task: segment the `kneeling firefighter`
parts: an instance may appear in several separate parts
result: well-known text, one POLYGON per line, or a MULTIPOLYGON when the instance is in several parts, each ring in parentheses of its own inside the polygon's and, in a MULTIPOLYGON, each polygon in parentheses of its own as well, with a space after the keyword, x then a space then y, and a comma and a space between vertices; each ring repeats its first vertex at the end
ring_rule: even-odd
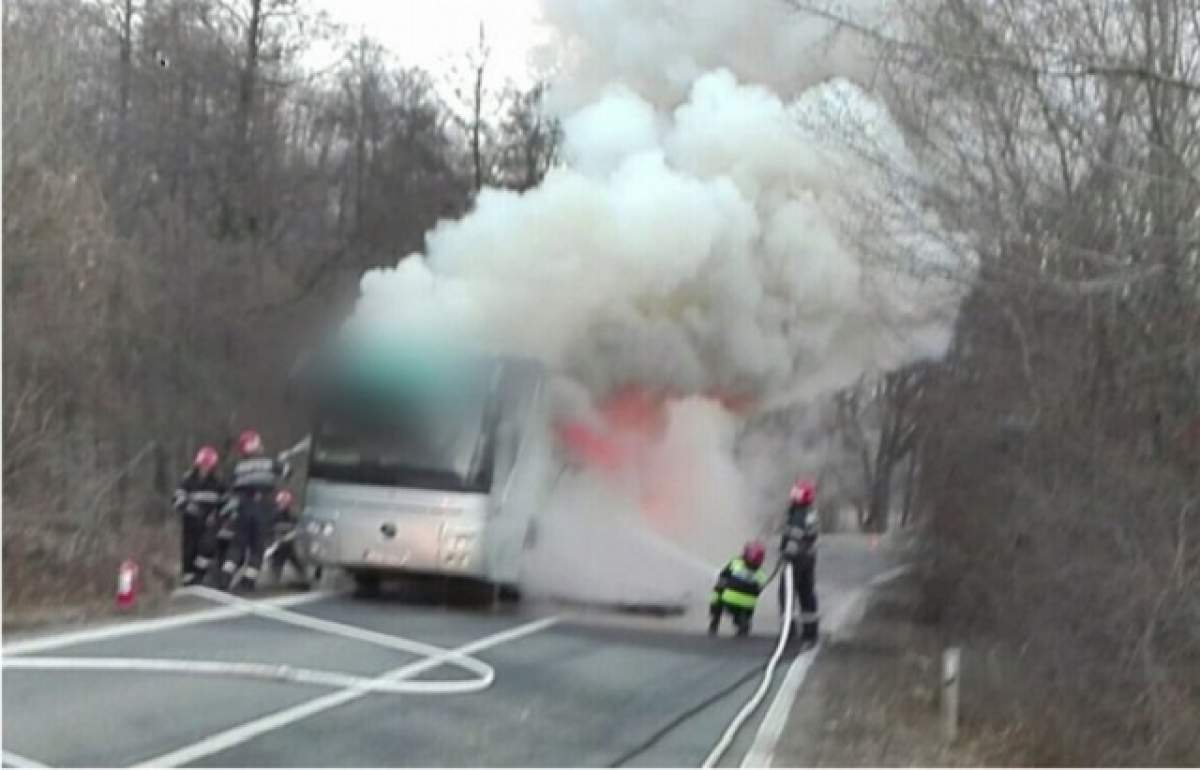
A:
POLYGON ((281 583, 285 567, 290 563, 300 578, 302 587, 306 589, 310 587, 307 568, 299 556, 299 552, 295 545, 295 539, 298 533, 298 518, 293 510, 293 495, 288 489, 280 489, 274 496, 275 513, 273 524, 274 541, 267 551, 267 555, 274 579, 277 584, 281 583))
POLYGON ((260 435, 252 429, 240 434, 237 445, 240 456, 234 467, 230 493, 231 498, 224 512, 233 517, 234 537, 222 568, 222 588, 229 588, 236 570, 245 561, 243 576, 247 589, 254 589, 262 564, 264 552, 264 532, 271 524, 274 514, 273 496, 280 482, 290 476, 290 466, 284 461, 267 456, 260 435))
MULTIPOLYGON (((806 649, 815 645, 818 639, 818 610, 815 588, 816 549, 819 526, 819 520, 815 505, 815 484, 806 480, 798 480, 790 491, 789 504, 781 546, 784 563, 791 564, 793 571, 794 595, 799 604, 799 618, 802 624, 800 637, 801 647, 806 649)), ((786 583, 781 578, 779 589, 781 616, 786 610, 786 583)), ((788 638, 795 638, 795 619, 794 615, 788 638)))
POLYGON ((765 557, 765 547, 760 543, 755 541, 746 544, 740 557, 732 559, 719 574, 711 597, 709 634, 717 634, 722 613, 727 612, 732 616, 738 636, 747 636, 750 631, 751 623, 758 596, 767 583, 768 577, 762 567, 765 557))

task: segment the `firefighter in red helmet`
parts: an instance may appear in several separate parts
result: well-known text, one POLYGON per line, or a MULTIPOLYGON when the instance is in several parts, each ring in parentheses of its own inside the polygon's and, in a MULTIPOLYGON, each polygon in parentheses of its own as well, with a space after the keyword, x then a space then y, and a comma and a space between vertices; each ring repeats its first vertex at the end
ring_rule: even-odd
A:
POLYGON ((298 533, 298 518, 293 508, 294 499, 292 493, 287 489, 280 489, 274 497, 273 543, 267 550, 269 564, 276 584, 281 584, 286 565, 291 564, 300 579, 300 586, 306 589, 310 587, 306 565, 301 559, 294 541, 298 533))
POLYGON ((237 443, 239 458, 234 467, 230 493, 231 498, 224 511, 227 516, 233 517, 234 538, 222 566, 222 587, 229 587, 239 566, 243 568, 243 578, 247 588, 253 591, 261 568, 265 546, 264 532, 270 527, 274 514, 274 495, 280 483, 290 475, 290 466, 283 460, 266 455, 262 439, 256 431, 246 430, 240 434, 237 443))
POLYGON ((214 447, 205 445, 199 449, 190 468, 177 485, 173 501, 175 509, 182 514, 181 527, 181 581, 183 585, 191 585, 203 581, 211 562, 212 555, 206 547, 207 540, 206 533, 225 495, 225 485, 218 475, 219 454, 214 447))
MULTIPOLYGON (((802 649, 814 647, 818 639, 818 610, 815 588, 816 547, 819 529, 819 520, 815 505, 816 486, 811 480, 799 479, 793 485, 790 491, 787 515, 781 546, 785 563, 790 563, 793 568, 794 595, 799 604, 798 616, 801 624, 800 640, 802 649)), ((779 589, 781 615, 786 611, 786 582, 781 579, 779 589)), ((794 614, 789 636, 795 639, 796 623, 794 614)))
POLYGON ((740 556, 733 559, 719 573, 710 601, 710 617, 709 634, 717 634, 722 613, 728 612, 732 617, 738 636, 748 636, 752 619, 759 595, 767 583, 768 577, 762 566, 765 559, 765 547, 759 541, 752 541, 745 545, 740 556))

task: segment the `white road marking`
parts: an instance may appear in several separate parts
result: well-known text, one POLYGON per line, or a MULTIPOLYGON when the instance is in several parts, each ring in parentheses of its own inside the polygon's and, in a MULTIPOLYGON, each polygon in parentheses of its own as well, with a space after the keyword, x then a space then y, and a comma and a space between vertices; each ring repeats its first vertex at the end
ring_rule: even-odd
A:
MULTIPOLYGON (((3 656, 27 654, 79 644, 159 631, 212 621, 239 617, 248 614, 249 610, 242 608, 219 608, 139 621, 112 624, 100 627, 24 640, 4 646, 0 651, 3 656)), ((300 605, 337 595, 337 592, 319 592, 274 598, 263 602, 276 607, 287 607, 300 605)))
MULTIPOLYGON (((799 691, 820 646, 804 654, 797 656, 780 686, 772 703, 760 726, 753 742, 740 764, 741 768, 770 768, 787 719, 799 691)), ((829 624, 831 633, 835 633, 845 626, 855 624, 865 609, 864 601, 870 588, 884 584, 911 570, 911 565, 902 565, 877 575, 871 579, 866 587, 855 590, 839 605, 831 615, 829 624)))
MULTIPOLYGON (((392 634, 386 634, 357 626, 317 618, 234 596, 208 588, 192 587, 188 591, 200 596, 241 608, 248 612, 281 622, 386 648, 422 656, 439 656, 447 654, 447 649, 392 634)), ((484 664, 467 656, 449 661, 480 676, 487 676, 490 669, 484 664)))
POLYGON ((25 757, 5 749, 0 749, 0 758, 6 766, 17 768, 46 768, 47 766, 25 757))
POLYGON ((77 657, 57 658, 38 656, 18 656, 0 660, 0 667, 33 670, 90 670, 151 672, 219 676, 236 676, 324 685, 341 689, 360 688, 370 692, 451 694, 479 691, 488 687, 494 679, 494 670, 487 664, 470 657, 456 655, 447 649, 399 636, 309 616, 202 587, 191 587, 180 592, 205 598, 274 620, 333 635, 425 657, 438 657, 475 675, 475 679, 413 682, 382 682, 372 678, 271 664, 219 661, 176 660, 160 658, 105 657, 77 657))
MULTIPOLYGON (((178 767, 242 744, 257 737, 360 698, 370 691, 357 686, 320 697, 228 729, 193 744, 139 763, 136 767, 178 767)), ((402 681, 413 678, 444 663, 538 632, 558 622, 558 617, 551 617, 529 623, 486 637, 426 659, 400 667, 377 678, 377 681, 402 681)))

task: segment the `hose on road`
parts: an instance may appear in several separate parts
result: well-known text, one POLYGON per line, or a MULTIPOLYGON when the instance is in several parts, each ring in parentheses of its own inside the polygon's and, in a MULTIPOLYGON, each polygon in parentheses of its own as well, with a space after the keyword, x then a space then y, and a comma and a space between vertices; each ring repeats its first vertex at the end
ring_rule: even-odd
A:
POLYGON ((768 663, 755 666, 730 684, 675 717, 643 741, 625 752, 607 766, 620 768, 633 759, 649 750, 668 734, 689 719, 736 690, 761 673, 765 673, 763 683, 726 729, 718 743, 706 758, 703 767, 713 767, 728 749, 740 728, 761 702, 770 687, 773 674, 785 648, 790 633, 794 598, 793 570, 789 561, 781 560, 764 585, 768 585, 781 570, 784 574, 786 604, 778 643, 768 663))
POLYGON ((338 689, 360 689, 367 692, 398 694, 448 694, 477 692, 482 689, 480 679, 437 681, 389 681, 380 679, 285 665, 184 659, 110 657, 57 657, 32 656, 5 659, 3 667, 7 669, 56 671, 118 671, 228 677, 239 677, 320 686, 338 689))
POLYGON ((607 766, 615 768, 624 766, 631 760, 649 750, 668 734, 689 719, 726 696, 757 676, 765 670, 765 664, 755 666, 724 688, 693 706, 677 716, 650 736, 643 742, 625 752, 607 766))
POLYGON ((248 613, 308 629, 418 656, 419 660, 382 677, 368 677, 282 665, 236 662, 113 657, 109 658, 6 656, 0 659, 0 668, 36 670, 92 670, 149 672, 269 679, 336 688, 346 691, 398 694, 459 694, 480 692, 491 687, 495 679, 495 671, 491 666, 459 650, 447 649, 398 636, 294 612, 259 601, 252 601, 200 586, 184 588, 179 593, 200 596, 221 604, 231 605, 248 613), (442 665, 453 665, 476 676, 468 679, 412 681, 414 677, 442 665))
POLYGON ((762 701, 770 687, 774 672, 788 640, 792 624, 794 580, 792 563, 786 562, 783 569, 785 597, 785 606, 778 643, 767 665, 762 684, 729 725, 702 765, 703 769, 714 767, 728 749, 742 726, 762 701))

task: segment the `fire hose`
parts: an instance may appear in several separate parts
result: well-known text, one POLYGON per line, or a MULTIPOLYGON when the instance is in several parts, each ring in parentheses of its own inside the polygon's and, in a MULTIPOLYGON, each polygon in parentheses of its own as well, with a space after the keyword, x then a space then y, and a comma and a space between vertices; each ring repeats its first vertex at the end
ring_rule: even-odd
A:
POLYGON ((771 657, 766 665, 757 665, 721 690, 698 703, 674 718, 638 745, 628 750, 611 763, 608 767, 621 767, 634 758, 650 749, 666 735, 688 719, 733 692, 762 672, 764 673, 762 684, 729 725, 702 765, 706 768, 713 767, 728 749, 741 727, 759 705, 770 687, 775 669, 786 646, 790 634, 794 599, 794 578, 791 561, 782 558, 764 585, 769 585, 780 571, 784 573, 785 607, 779 639, 771 657))
POLYGON ((461 649, 448 649, 406 638, 310 616, 262 603, 243 599, 201 586, 190 586, 182 591, 263 617, 292 625, 418 656, 422 659, 380 677, 369 677, 276 664, 149 658, 151 659, 75 657, 5 656, 0 664, 4 669, 130 671, 265 679, 336 688, 359 694, 373 692, 393 694, 461 694, 481 692, 491 687, 495 679, 494 668, 461 649), (434 680, 415 680, 421 673, 449 664, 472 674, 475 678, 434 680))
POLYGON ((264 562, 269 560, 283 544, 291 542, 296 538, 298 531, 294 529, 275 539, 264 552, 263 557, 264 562))
POLYGON ((792 624, 794 582, 793 565, 788 560, 783 567, 785 602, 784 613, 777 645, 768 663, 760 686, 735 717, 705 760, 701 767, 706 768, 714 767, 728 749, 742 726, 760 704, 771 686, 773 675, 787 643, 792 624))

